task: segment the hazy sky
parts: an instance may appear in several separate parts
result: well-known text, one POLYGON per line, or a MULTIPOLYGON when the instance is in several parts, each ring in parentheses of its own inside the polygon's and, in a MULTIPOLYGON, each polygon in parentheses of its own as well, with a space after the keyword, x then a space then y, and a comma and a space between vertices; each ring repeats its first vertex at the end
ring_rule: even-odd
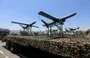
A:
POLYGON ((73 28, 80 26, 82 28, 90 28, 90 22, 89 24, 90 20, 90 0, 0 0, 0 27, 3 28, 8 28, 14 30, 18 30, 22 28, 20 26, 16 24, 12 24, 11 21, 16 21, 26 23, 31 23, 35 21, 36 21, 38 22, 34 25, 36 25, 40 27, 39 29, 35 28, 35 30, 41 30, 45 28, 41 25, 43 24, 40 20, 42 19, 46 21, 50 20, 49 19, 43 18, 41 15, 39 18, 38 12, 41 11, 45 11, 45 12, 50 14, 54 16, 55 17, 59 18, 67 15, 67 14, 76 12, 78 14, 73 17, 68 19, 67 19, 64 26, 65 28, 70 27, 75 27, 73 28))

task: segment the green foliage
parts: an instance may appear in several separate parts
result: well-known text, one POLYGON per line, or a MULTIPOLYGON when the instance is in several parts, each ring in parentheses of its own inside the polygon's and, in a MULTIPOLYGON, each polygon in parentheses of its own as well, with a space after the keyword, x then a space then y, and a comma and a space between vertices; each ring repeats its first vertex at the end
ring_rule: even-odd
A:
POLYGON ((13 32, 11 33, 9 34, 11 35, 18 36, 18 34, 13 32))
POLYGON ((30 34, 26 31, 20 31, 20 35, 27 36, 30 34))

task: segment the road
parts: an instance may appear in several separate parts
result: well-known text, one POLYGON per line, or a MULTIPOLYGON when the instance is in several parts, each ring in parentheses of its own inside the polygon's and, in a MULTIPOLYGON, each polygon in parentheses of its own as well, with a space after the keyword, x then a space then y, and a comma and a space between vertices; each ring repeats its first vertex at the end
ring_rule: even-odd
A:
POLYGON ((5 42, 1 42, 0 40, 0 58, 20 58, 20 57, 12 53, 3 47, 3 45, 4 47, 6 43, 5 42))

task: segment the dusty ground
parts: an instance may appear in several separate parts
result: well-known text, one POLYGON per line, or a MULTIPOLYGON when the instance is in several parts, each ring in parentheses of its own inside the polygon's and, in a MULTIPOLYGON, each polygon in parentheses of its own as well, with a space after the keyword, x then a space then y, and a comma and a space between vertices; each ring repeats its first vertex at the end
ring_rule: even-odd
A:
POLYGON ((20 57, 12 53, 3 47, 3 45, 4 47, 6 43, 5 42, 1 42, 0 40, 0 58, 20 58, 20 57))

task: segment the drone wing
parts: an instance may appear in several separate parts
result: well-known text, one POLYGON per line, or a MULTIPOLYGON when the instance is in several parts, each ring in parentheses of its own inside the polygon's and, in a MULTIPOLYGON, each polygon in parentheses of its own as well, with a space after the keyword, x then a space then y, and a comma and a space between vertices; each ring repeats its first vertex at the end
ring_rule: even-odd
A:
POLYGON ((33 27, 40 28, 37 26, 31 26, 33 27))
POLYGON ((66 19, 67 19, 76 15, 78 13, 74 13, 70 14, 66 16, 59 19, 59 22, 63 22, 62 23, 66 21, 66 19))
POLYGON ((40 10, 39 15, 41 15, 54 21, 55 22, 59 20, 59 19, 56 18, 42 11, 41 12, 40 10))
POLYGON ((28 25, 33 26, 36 22, 36 21, 30 24, 28 25))
POLYGON ((17 22, 11 21, 11 23, 18 24, 26 25, 28 24, 17 22))

